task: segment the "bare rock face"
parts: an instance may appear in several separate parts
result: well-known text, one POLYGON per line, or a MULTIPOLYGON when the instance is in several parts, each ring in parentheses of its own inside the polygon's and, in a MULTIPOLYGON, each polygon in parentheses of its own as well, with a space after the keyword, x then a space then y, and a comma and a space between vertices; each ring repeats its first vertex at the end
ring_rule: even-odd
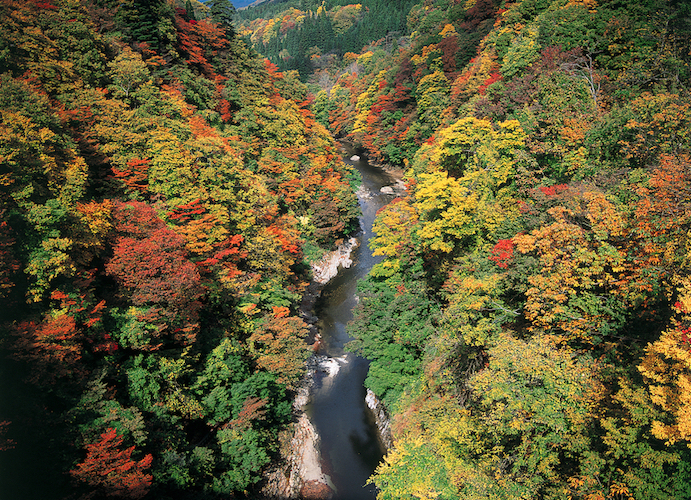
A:
POLYGON ((313 275, 313 280, 320 284, 325 284, 338 274, 339 267, 348 268, 352 265, 353 261, 350 257, 352 250, 357 247, 358 243, 357 239, 353 237, 334 251, 327 254, 319 261, 312 265, 313 275))
POLYGON ((293 465, 291 469, 291 482, 302 483, 304 484, 318 482, 328 487, 321 468, 319 449, 319 438, 313 425, 305 414, 303 413, 299 415, 298 420, 295 426, 295 433, 291 444, 292 452, 293 465))
POLYGON ((389 416, 384 405, 376 396, 373 391, 367 388, 367 394, 365 399, 368 406, 374 415, 377 426, 379 430, 379 436, 386 450, 389 450, 393 448, 393 440, 391 430, 391 424, 389 416))
POLYGON ((326 484, 316 481, 307 481, 303 486, 300 493, 300 500, 327 500, 333 498, 333 490, 326 484))
POLYGON ((260 496, 261 500, 327 500, 333 498, 334 492, 330 485, 330 478, 322 471, 319 447, 319 437, 313 425, 305 413, 298 409, 296 421, 293 425, 289 451, 284 462, 265 474, 265 484, 261 491, 260 496))
POLYGON ((391 195, 396 195, 400 196, 404 195, 407 190, 407 186, 401 179, 397 179, 394 185, 386 186, 380 188, 380 192, 384 194, 391 195))
POLYGON ((305 413, 299 413, 295 428, 295 432, 291 444, 292 453, 289 482, 293 491, 299 490, 300 494, 299 498, 310 499, 330 499, 333 495, 333 491, 328 484, 330 481, 328 477, 323 471, 321 465, 321 458, 319 450, 319 437, 313 425, 305 413), (305 496, 308 495, 316 495, 318 491, 320 496, 305 496))
POLYGON ((286 470, 280 463, 264 473, 264 484, 259 494, 259 498, 263 500, 285 500, 296 499, 298 495, 294 490, 289 483, 289 479, 286 475, 286 470))

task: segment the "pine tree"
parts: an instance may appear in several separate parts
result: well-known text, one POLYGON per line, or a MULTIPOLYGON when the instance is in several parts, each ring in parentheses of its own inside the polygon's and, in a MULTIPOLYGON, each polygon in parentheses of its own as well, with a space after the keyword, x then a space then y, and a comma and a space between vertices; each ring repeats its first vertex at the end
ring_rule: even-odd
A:
POLYGON ((235 34, 235 30, 233 25, 233 21, 236 13, 236 11, 232 3, 228 0, 211 0, 205 5, 209 6, 212 18, 226 29, 227 37, 232 38, 235 34))
POLYGON ((190 0, 186 0, 185 7, 186 12, 188 21, 189 20, 196 20, 196 16, 194 10, 194 9, 190 0))
POLYGON ((132 4, 133 8, 133 16, 130 21, 130 27, 133 37, 138 41, 147 43, 152 47, 158 48, 160 41, 158 25, 160 18, 162 2, 155 0, 135 0, 132 4))

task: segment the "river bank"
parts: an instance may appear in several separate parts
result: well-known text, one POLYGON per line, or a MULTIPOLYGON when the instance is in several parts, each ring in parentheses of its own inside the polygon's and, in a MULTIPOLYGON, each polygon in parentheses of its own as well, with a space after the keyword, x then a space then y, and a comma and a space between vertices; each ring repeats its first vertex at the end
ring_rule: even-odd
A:
POLYGON ((323 470, 320 449, 320 437, 305 411, 318 373, 333 376, 338 369, 338 362, 327 356, 319 354, 320 341, 321 337, 316 326, 318 319, 314 314, 315 305, 325 284, 338 275, 339 269, 348 268, 354 263, 351 257, 352 252, 359 244, 358 238, 353 237, 333 251, 326 254, 317 262, 312 265, 313 279, 303 296, 300 311, 301 315, 310 328, 310 340, 312 344, 313 353, 306 363, 307 369, 293 403, 294 421, 287 432, 291 437, 289 447, 284 446, 281 452, 281 463, 268 472, 262 494, 262 498, 280 500, 328 500, 334 496, 335 488, 330 478, 323 470))
POLYGON ((367 244, 372 235, 371 227, 378 210, 404 191, 406 186, 399 177, 360 159, 344 144, 343 157, 361 173, 363 181, 357 193, 362 211, 361 230, 355 237, 343 242, 335 251, 327 254, 313 266, 313 280, 304 293, 300 314, 311 329, 310 338, 314 353, 308 362, 304 382, 294 401, 294 422, 285 435, 282 446, 282 463, 268 475, 262 498, 293 500, 301 499, 374 500, 377 490, 366 482, 391 444, 385 408, 363 387, 370 362, 344 350, 350 340, 345 327, 352 318, 352 310, 357 302, 357 281, 365 277, 380 258, 373 256, 367 244))
POLYGON ((364 160, 371 166, 382 170, 388 174, 393 178, 401 182, 405 175, 406 169, 402 167, 398 167, 383 163, 378 162, 369 157, 366 151, 349 140, 345 138, 341 138, 338 140, 341 145, 341 152, 344 154, 349 154, 355 152, 358 160, 354 160, 352 156, 350 161, 359 161, 364 160))

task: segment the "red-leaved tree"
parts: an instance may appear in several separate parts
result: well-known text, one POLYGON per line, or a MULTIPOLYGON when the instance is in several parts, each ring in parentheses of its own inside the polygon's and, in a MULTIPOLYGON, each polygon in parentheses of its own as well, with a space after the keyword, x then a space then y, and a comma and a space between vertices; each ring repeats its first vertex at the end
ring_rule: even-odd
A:
POLYGON ((99 441, 86 445, 87 453, 86 459, 69 472, 74 478, 104 492, 107 496, 134 499, 141 499, 148 493, 152 480, 152 475, 145 472, 151 465, 153 459, 151 454, 147 454, 142 460, 136 461, 131 458, 134 446, 125 449, 121 449, 123 438, 117 435, 115 428, 109 428, 100 437, 99 441))
POLYGON ((158 304, 165 303, 178 307, 198 299, 201 295, 200 278, 196 266, 185 257, 185 243, 183 238, 167 228, 162 228, 154 232, 146 239, 120 238, 114 248, 114 257, 106 264, 106 270, 131 291, 131 301, 136 305, 158 304))
POLYGON ((198 312, 201 306, 200 298, 205 293, 197 266, 187 258, 184 238, 167 227, 157 216, 151 207, 143 203, 132 202, 127 204, 117 204, 114 212, 115 228, 122 236, 117 238, 113 247, 113 257, 105 266, 107 273, 114 277, 126 291, 125 295, 135 306, 152 306, 160 308, 159 315, 173 327, 174 336, 185 343, 193 341, 197 329, 198 312))

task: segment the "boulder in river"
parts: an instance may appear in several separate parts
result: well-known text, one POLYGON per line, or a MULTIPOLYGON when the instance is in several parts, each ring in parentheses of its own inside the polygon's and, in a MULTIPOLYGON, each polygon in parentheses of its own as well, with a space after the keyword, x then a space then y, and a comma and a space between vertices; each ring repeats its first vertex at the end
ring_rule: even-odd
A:
POLYGON ((333 498, 333 490, 326 484, 316 481, 307 481, 303 486, 300 493, 300 499, 305 500, 325 500, 333 498))
POLYGON ((357 155, 352 155, 354 156, 351 156, 350 160, 353 161, 359 161, 360 159, 361 158, 357 155))

